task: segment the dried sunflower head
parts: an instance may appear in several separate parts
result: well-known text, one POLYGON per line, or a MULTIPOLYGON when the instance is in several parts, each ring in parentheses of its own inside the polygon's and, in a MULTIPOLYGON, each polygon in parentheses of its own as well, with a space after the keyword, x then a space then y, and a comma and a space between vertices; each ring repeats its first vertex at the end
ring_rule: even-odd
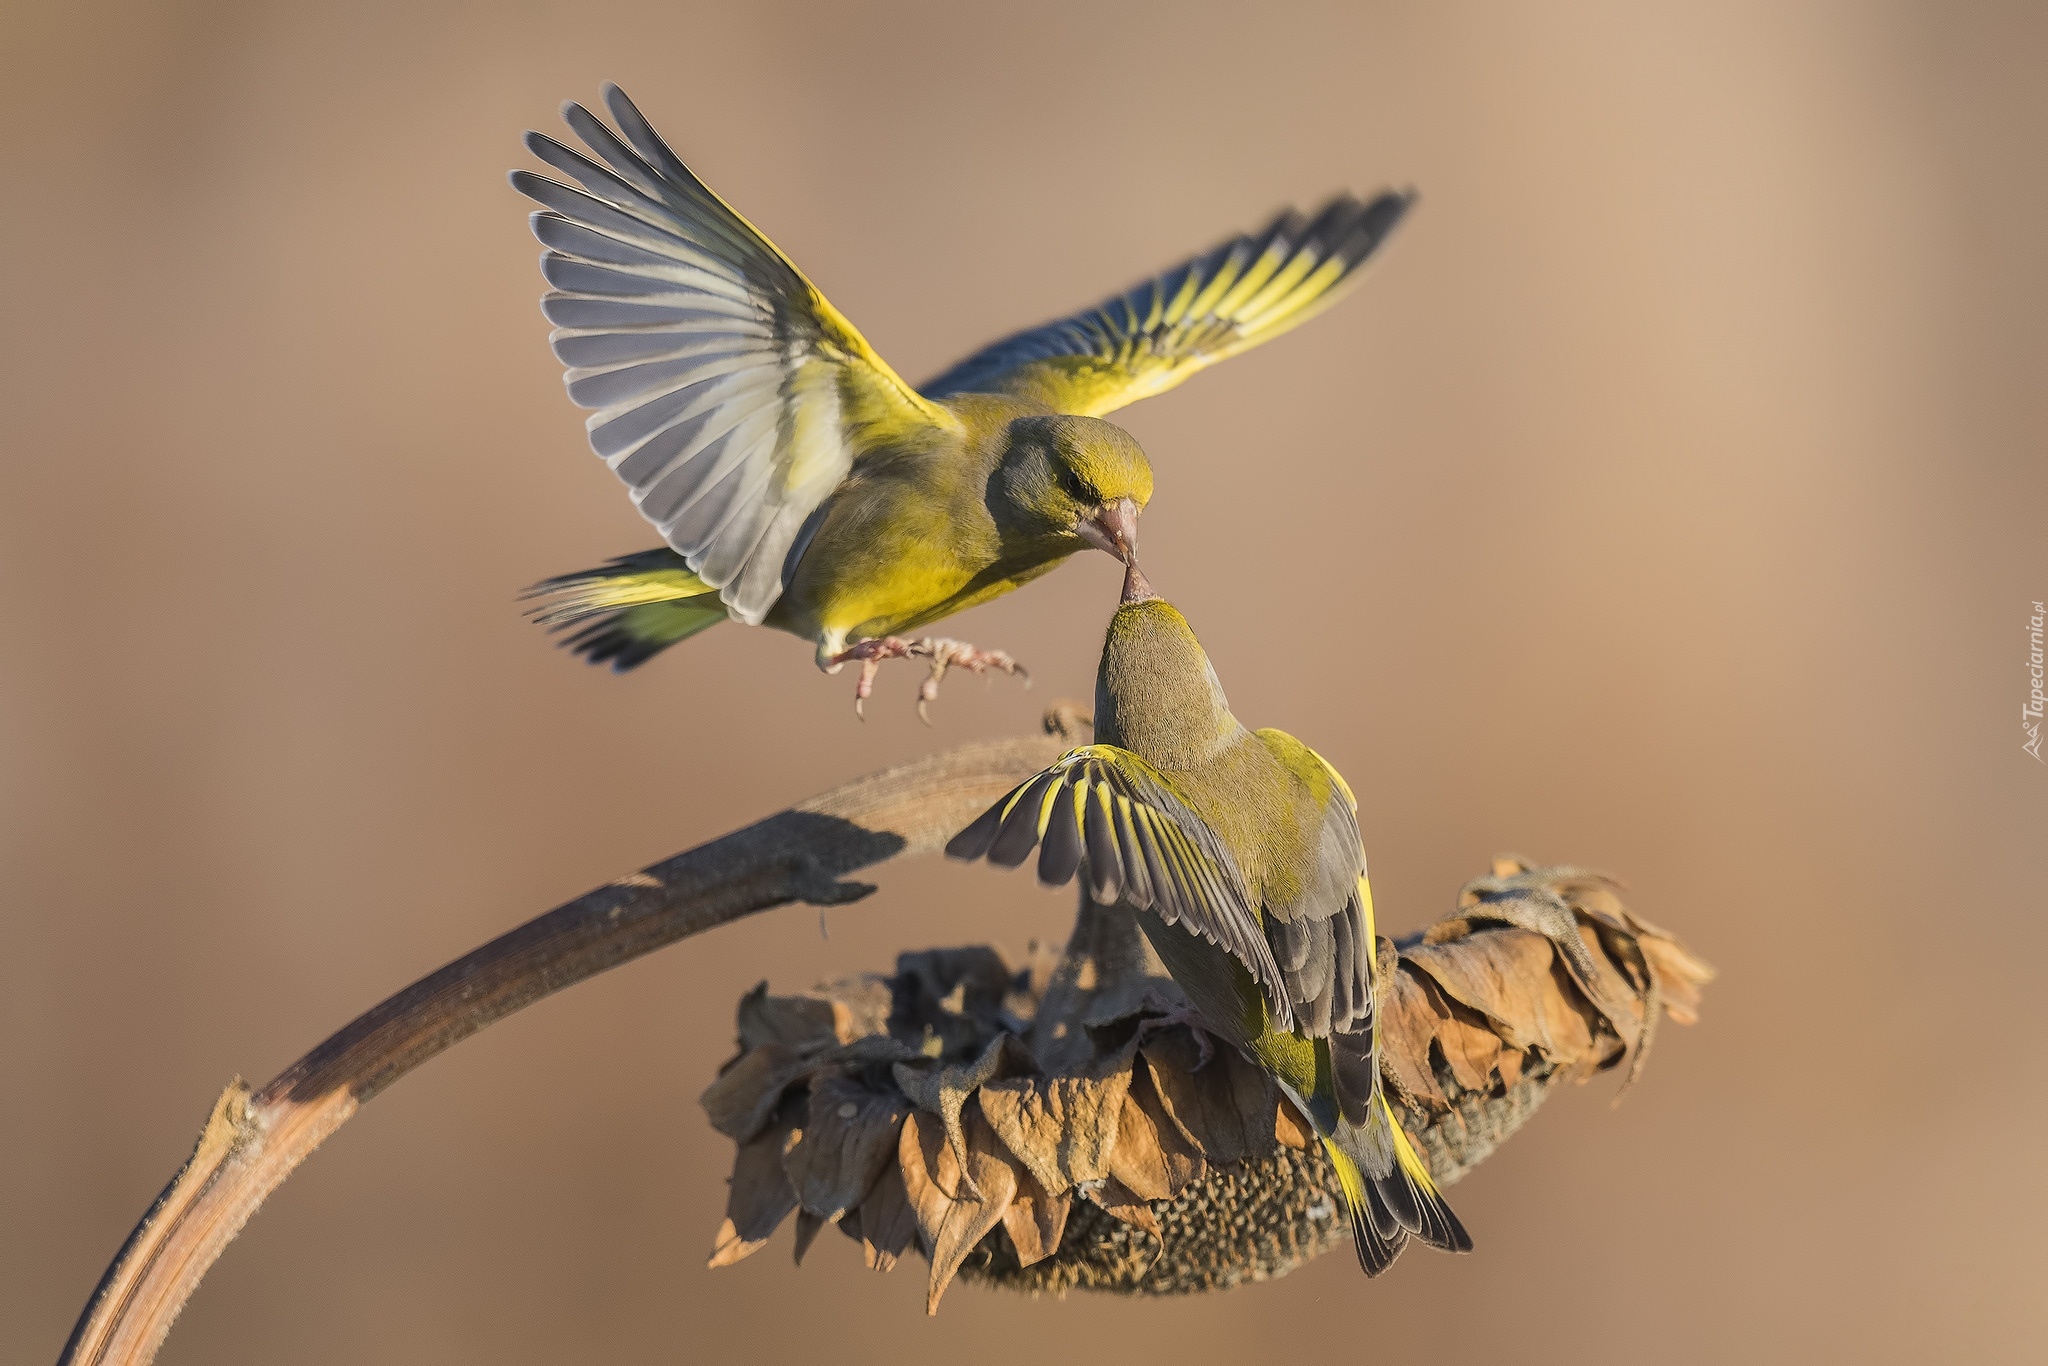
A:
MULTIPOLYGON (((1310 1132, 1259 1069, 1175 1020, 1183 1002, 1126 911, 1084 903, 1072 939, 1059 955, 1035 948, 1016 964, 986 946, 902 954, 893 974, 848 978, 793 997, 752 990, 738 1006, 739 1052, 701 1099, 713 1125, 738 1145, 728 1207, 710 1264, 725 1266, 755 1251, 794 1212, 798 1259, 827 1222, 861 1243, 868 1265, 886 1271, 914 1245, 930 1262, 929 1309, 956 1275, 1036 1293, 1081 1288, 1145 1294, 1186 1293, 1276 1276, 1349 1239, 1332 1172, 1310 1132)), ((1556 1083, 1627 1063, 1634 1079, 1660 1013, 1690 1024, 1711 971, 1670 935, 1629 914, 1610 878, 1505 859, 1462 891, 1456 912, 1400 946, 1382 939, 1382 1073, 1404 1124, 1442 1185, 1454 1182, 1524 1122, 1556 1083)))

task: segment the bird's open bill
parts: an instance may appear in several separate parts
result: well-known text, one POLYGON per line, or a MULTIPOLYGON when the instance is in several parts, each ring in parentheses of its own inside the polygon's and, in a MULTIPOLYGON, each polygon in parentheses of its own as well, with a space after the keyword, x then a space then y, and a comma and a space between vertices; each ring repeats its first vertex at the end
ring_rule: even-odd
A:
POLYGON ((1136 562, 1139 510, 1133 499, 1125 497, 1103 505, 1093 515, 1078 522, 1075 528, 1076 534, 1090 545, 1111 554, 1128 565, 1136 562))

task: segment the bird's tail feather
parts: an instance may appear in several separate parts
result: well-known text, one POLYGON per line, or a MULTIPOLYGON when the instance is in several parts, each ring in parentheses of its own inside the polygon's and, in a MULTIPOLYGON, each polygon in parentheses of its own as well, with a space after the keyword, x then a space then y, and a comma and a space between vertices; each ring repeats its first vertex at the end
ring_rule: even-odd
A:
POLYGON ((562 644, 591 663, 609 665, 616 673, 632 669, 670 646, 728 618, 728 613, 716 590, 703 582, 673 550, 664 548, 618 557, 602 566, 545 580, 523 595, 535 603, 528 614, 551 631, 568 633, 562 644))
POLYGON ((1337 1173, 1356 1252, 1361 1266, 1367 1276, 1377 1276, 1389 1268, 1405 1246, 1408 1233, 1395 1219, 1378 1192, 1376 1184, 1368 1181, 1357 1164, 1330 1136, 1322 1139, 1329 1159, 1337 1173))
MULTIPOLYGON (((1334 1113, 1329 1118, 1328 1136, 1360 1172, 1370 1195, 1366 1213, 1385 1215, 1377 1226, 1383 1234, 1389 1223, 1430 1246, 1453 1252, 1470 1251, 1472 1240, 1435 1185, 1428 1167, 1397 1120, 1381 1084, 1376 1029, 1371 1028, 1332 1036, 1328 1042, 1334 1113)), ((1367 1259, 1361 1243, 1361 1260, 1367 1259)))
POLYGON ((1377 1275, 1389 1266, 1411 1236, 1434 1248, 1463 1253, 1472 1248, 1470 1236, 1437 1188, 1426 1165, 1393 1114, 1384 1094, 1375 1094, 1365 1124, 1354 1124, 1340 1117, 1324 1141, 1338 1172, 1360 1261, 1368 1275, 1377 1275))
POLYGON ((1374 1185, 1382 1193, 1395 1219, 1409 1232, 1428 1245, 1449 1252, 1469 1252, 1473 1246, 1471 1238, 1435 1184, 1427 1166, 1392 1113, 1390 1104, 1382 1094, 1378 1102, 1393 1140, 1394 1161, 1388 1176, 1374 1185))

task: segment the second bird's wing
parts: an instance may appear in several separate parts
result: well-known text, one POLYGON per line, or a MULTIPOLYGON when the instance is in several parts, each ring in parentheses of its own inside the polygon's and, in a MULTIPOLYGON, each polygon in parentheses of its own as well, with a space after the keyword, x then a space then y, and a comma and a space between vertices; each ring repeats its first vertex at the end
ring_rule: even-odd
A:
POLYGON ((578 183, 581 190, 523 170, 512 173, 513 186, 545 207, 530 220, 543 245, 542 272, 554 289, 542 301, 572 400, 597 411, 586 423, 591 445, 628 487, 637 507, 738 620, 757 625, 781 594, 787 564, 808 520, 864 453, 956 420, 904 383, 786 256, 691 173, 615 85, 604 92, 619 133, 574 102, 564 107, 564 119, 597 159, 533 132, 526 143, 538 158, 578 183))
POLYGON ((1076 749, 1007 795, 947 844, 948 856, 969 860, 984 857, 1001 867, 1017 867, 1037 847, 1039 880, 1047 886, 1065 886, 1086 862, 1089 895, 1099 903, 1123 902, 1223 948, 1246 966, 1267 996, 1276 1029, 1292 1028, 1291 998, 1234 860, 1205 822, 1176 797, 1158 773, 1135 754, 1114 746, 1092 745, 1076 749))
POLYGON ((1061 412, 1096 417, 1173 387, 1202 368, 1279 335, 1334 304, 1359 277, 1359 269, 1392 231, 1413 201, 1413 193, 1388 191, 1365 202, 1349 194, 1332 199, 1312 219, 1288 210, 1257 233, 1241 235, 1080 313, 1015 334, 985 348, 922 387, 932 399, 970 392, 1004 393, 1041 401, 1061 412))
POLYGON ((1269 897, 1263 908, 1265 933, 1294 1005, 1298 1029, 1308 1037, 1324 1037, 1372 1028, 1376 933, 1364 851, 1357 823, 1355 798, 1337 771, 1314 750, 1282 731, 1263 729, 1254 733, 1286 770, 1305 782, 1310 796, 1320 803, 1322 817, 1308 853, 1309 860, 1291 898, 1282 901, 1269 897))

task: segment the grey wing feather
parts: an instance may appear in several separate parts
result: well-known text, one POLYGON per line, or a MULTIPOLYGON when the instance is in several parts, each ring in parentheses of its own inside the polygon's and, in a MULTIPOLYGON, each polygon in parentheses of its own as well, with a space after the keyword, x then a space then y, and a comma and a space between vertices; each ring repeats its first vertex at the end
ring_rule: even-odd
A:
POLYGON ((1294 1005, 1302 1032, 1314 1038, 1361 1029, 1372 1016, 1371 977, 1374 946, 1369 940, 1359 886, 1367 867, 1354 811, 1334 793, 1327 804, 1312 877, 1298 896, 1285 905, 1267 904, 1264 929, 1294 1005))
POLYGON ((595 411, 586 424, 591 446, 626 484, 636 506, 739 620, 758 625, 778 598, 803 525, 844 479, 861 452, 844 427, 841 399, 853 390, 914 423, 933 411, 894 376, 783 255, 688 170, 617 87, 607 87, 606 100, 619 132, 578 104, 565 105, 564 118, 590 155, 539 134, 528 134, 529 150, 576 185, 517 170, 512 185, 542 206, 529 220, 545 251, 541 270, 554 291, 542 300, 571 399, 595 411))
POLYGON ((1091 897, 1104 902, 1119 900, 1223 948, 1246 966, 1266 995, 1277 1029, 1294 1027, 1293 999, 1236 864, 1205 823, 1156 780, 1138 757, 1109 746, 1092 746, 1075 751, 1016 789, 961 832, 946 846, 949 856, 1015 867, 1039 847, 1038 874, 1047 885, 1063 885, 1084 868, 1091 897))

